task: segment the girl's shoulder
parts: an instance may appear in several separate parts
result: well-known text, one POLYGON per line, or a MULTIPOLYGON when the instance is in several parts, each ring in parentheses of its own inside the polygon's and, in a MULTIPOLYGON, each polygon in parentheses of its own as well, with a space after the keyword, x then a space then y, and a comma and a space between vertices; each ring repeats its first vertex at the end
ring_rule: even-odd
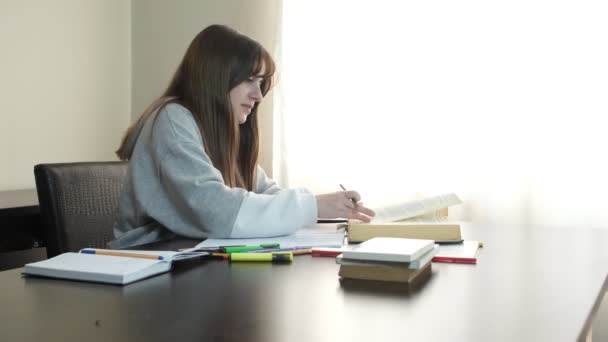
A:
POLYGON ((162 136, 180 141, 189 141, 195 139, 200 141, 201 137, 195 120, 191 112, 185 107, 176 103, 169 103, 162 108, 158 113, 154 127, 154 131, 162 136))
POLYGON ((165 117, 172 120, 181 120, 186 119, 193 120, 192 113, 187 108, 180 104, 171 102, 167 104, 160 109, 159 114, 158 112, 159 117, 165 117))

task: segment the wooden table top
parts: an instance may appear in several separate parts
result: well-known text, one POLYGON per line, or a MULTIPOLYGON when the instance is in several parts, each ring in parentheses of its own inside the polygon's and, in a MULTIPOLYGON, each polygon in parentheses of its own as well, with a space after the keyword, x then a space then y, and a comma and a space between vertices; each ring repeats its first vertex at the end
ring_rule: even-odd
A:
MULTIPOLYGON (((338 266, 333 258, 298 256, 291 265, 236 263, 215 260, 192 262, 176 266, 172 272, 125 286, 117 286, 61 280, 21 277, 21 269, 0 272, 0 340, 9 341, 201 341, 475 341, 571 341, 585 338, 605 291, 608 266, 608 232, 594 229, 519 227, 513 226, 493 227, 474 225, 463 225, 464 239, 484 241, 485 247, 478 253, 478 265, 433 263, 432 276, 418 287, 410 288, 399 285, 362 281, 338 281, 338 266)), ((173 242, 163 247, 175 248, 180 242, 173 242)))

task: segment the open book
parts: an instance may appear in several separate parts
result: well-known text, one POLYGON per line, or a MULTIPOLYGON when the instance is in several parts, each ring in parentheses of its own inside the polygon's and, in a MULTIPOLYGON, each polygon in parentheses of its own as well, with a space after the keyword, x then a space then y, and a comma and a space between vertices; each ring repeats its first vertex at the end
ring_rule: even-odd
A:
POLYGON ((77 253, 64 253, 49 259, 37 262, 26 264, 23 273, 27 275, 95 282, 115 284, 128 284, 151 276, 170 271, 173 261, 206 256, 207 252, 192 252, 188 250, 182 252, 162 251, 116 250, 92 249, 86 248, 77 253))
POLYGON ((456 194, 450 193, 418 200, 403 202, 374 209, 377 215, 369 224, 357 221, 348 221, 348 236, 349 242, 361 242, 376 237, 394 237, 424 239, 439 241, 454 241, 461 240, 460 224, 446 222, 442 216, 436 217, 437 212, 446 211, 448 207, 463 203, 456 194))
POLYGON ((419 200, 415 200, 393 204, 374 209, 376 213, 376 216, 373 221, 375 223, 380 223, 391 222, 409 219, 414 219, 421 216, 431 214, 454 205, 461 204, 462 202, 456 194, 451 193, 440 195, 419 200))

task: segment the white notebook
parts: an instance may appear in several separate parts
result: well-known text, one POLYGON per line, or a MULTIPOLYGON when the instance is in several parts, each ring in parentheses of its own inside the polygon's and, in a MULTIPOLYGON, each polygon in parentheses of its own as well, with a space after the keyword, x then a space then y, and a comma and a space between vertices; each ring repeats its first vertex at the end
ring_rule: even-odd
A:
POLYGON ((151 276, 170 271, 173 261, 202 256, 208 254, 203 252, 199 253, 163 251, 135 251, 123 250, 119 251, 101 250, 113 252, 153 255, 162 256, 163 260, 156 260, 132 257, 77 253, 64 253, 49 259, 25 265, 23 273, 29 275, 85 281, 115 284, 128 284, 151 276))
POLYGON ((433 240, 398 238, 382 237, 375 237, 350 248, 350 250, 344 251, 342 255, 344 259, 367 260, 397 262, 411 262, 420 258, 420 257, 434 248, 435 244, 433 240))
POLYGON ((407 269, 419 269, 423 267, 430 262, 440 249, 439 245, 435 244, 434 248, 424 254, 419 258, 413 261, 405 263, 401 262, 374 261, 372 260, 361 260, 345 259, 342 255, 336 256, 336 263, 343 265, 348 265, 378 267, 401 267, 407 269))

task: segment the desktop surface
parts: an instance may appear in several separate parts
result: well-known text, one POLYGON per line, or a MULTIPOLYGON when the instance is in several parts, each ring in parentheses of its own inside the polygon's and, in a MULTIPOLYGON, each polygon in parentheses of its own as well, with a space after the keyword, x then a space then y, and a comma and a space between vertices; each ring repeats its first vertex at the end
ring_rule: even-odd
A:
MULTIPOLYGON (((588 229, 545 229, 534 227, 489 227, 464 225, 463 238, 484 241, 484 248, 479 251, 477 265, 434 263, 431 277, 410 288, 394 284, 363 281, 338 281, 338 266, 333 258, 297 256, 292 264, 238 263, 216 260, 189 262, 177 265, 172 272, 124 286, 118 286, 39 278, 21 277, 21 269, 0 272, 0 340, 13 341, 59 340, 64 341, 326 341, 570 341, 585 338, 593 317, 602 299, 608 268, 608 232, 588 229)), ((172 248, 185 245, 178 241, 156 247, 172 248)))

